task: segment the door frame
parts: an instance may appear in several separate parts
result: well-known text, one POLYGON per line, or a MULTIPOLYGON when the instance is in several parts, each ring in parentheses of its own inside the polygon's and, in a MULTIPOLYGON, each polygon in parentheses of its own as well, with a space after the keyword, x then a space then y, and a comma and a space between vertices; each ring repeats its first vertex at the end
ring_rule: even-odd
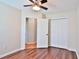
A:
POLYGON ((51 45, 51 19, 48 19, 48 47, 52 46, 51 45))

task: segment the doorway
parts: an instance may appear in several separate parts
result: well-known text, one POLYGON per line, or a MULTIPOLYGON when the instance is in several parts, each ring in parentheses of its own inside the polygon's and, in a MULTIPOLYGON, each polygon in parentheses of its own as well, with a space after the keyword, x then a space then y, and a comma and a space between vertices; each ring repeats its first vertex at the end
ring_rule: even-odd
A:
POLYGON ((37 42, 37 19, 35 18, 28 18, 27 16, 26 21, 26 36, 25 43, 26 49, 35 48, 36 48, 37 42))

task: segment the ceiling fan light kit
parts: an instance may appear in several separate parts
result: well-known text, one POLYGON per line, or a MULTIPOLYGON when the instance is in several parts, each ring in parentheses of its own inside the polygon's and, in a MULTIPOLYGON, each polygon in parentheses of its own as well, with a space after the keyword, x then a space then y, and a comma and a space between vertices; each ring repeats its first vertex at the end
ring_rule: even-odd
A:
POLYGON ((35 4, 32 8, 33 10, 38 11, 40 10, 40 7, 36 5, 35 4))

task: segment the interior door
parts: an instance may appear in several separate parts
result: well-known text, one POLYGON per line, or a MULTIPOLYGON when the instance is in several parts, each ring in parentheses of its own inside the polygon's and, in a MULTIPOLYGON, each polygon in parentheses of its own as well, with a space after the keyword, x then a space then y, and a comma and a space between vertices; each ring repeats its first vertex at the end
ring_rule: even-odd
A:
POLYGON ((68 19, 62 19, 58 20, 51 20, 51 45, 57 47, 66 48, 67 46, 68 37, 69 33, 68 35, 69 30, 68 32, 69 28, 68 30, 69 26, 68 28, 68 19))
POLYGON ((38 19, 37 22, 37 48, 48 48, 48 20, 46 19, 38 19))

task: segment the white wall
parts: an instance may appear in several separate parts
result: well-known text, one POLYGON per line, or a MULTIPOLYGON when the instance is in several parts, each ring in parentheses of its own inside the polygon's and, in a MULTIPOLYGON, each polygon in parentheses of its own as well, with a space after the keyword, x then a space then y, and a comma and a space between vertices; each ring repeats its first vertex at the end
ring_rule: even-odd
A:
POLYGON ((7 52, 7 54, 13 51, 21 48, 20 44, 21 46, 20 35, 20 30, 21 26, 20 28, 21 24, 21 11, 17 9, 7 5, 8 4, 3 4, 5 3, 0 2, 0 57, 6 54, 7 52))

